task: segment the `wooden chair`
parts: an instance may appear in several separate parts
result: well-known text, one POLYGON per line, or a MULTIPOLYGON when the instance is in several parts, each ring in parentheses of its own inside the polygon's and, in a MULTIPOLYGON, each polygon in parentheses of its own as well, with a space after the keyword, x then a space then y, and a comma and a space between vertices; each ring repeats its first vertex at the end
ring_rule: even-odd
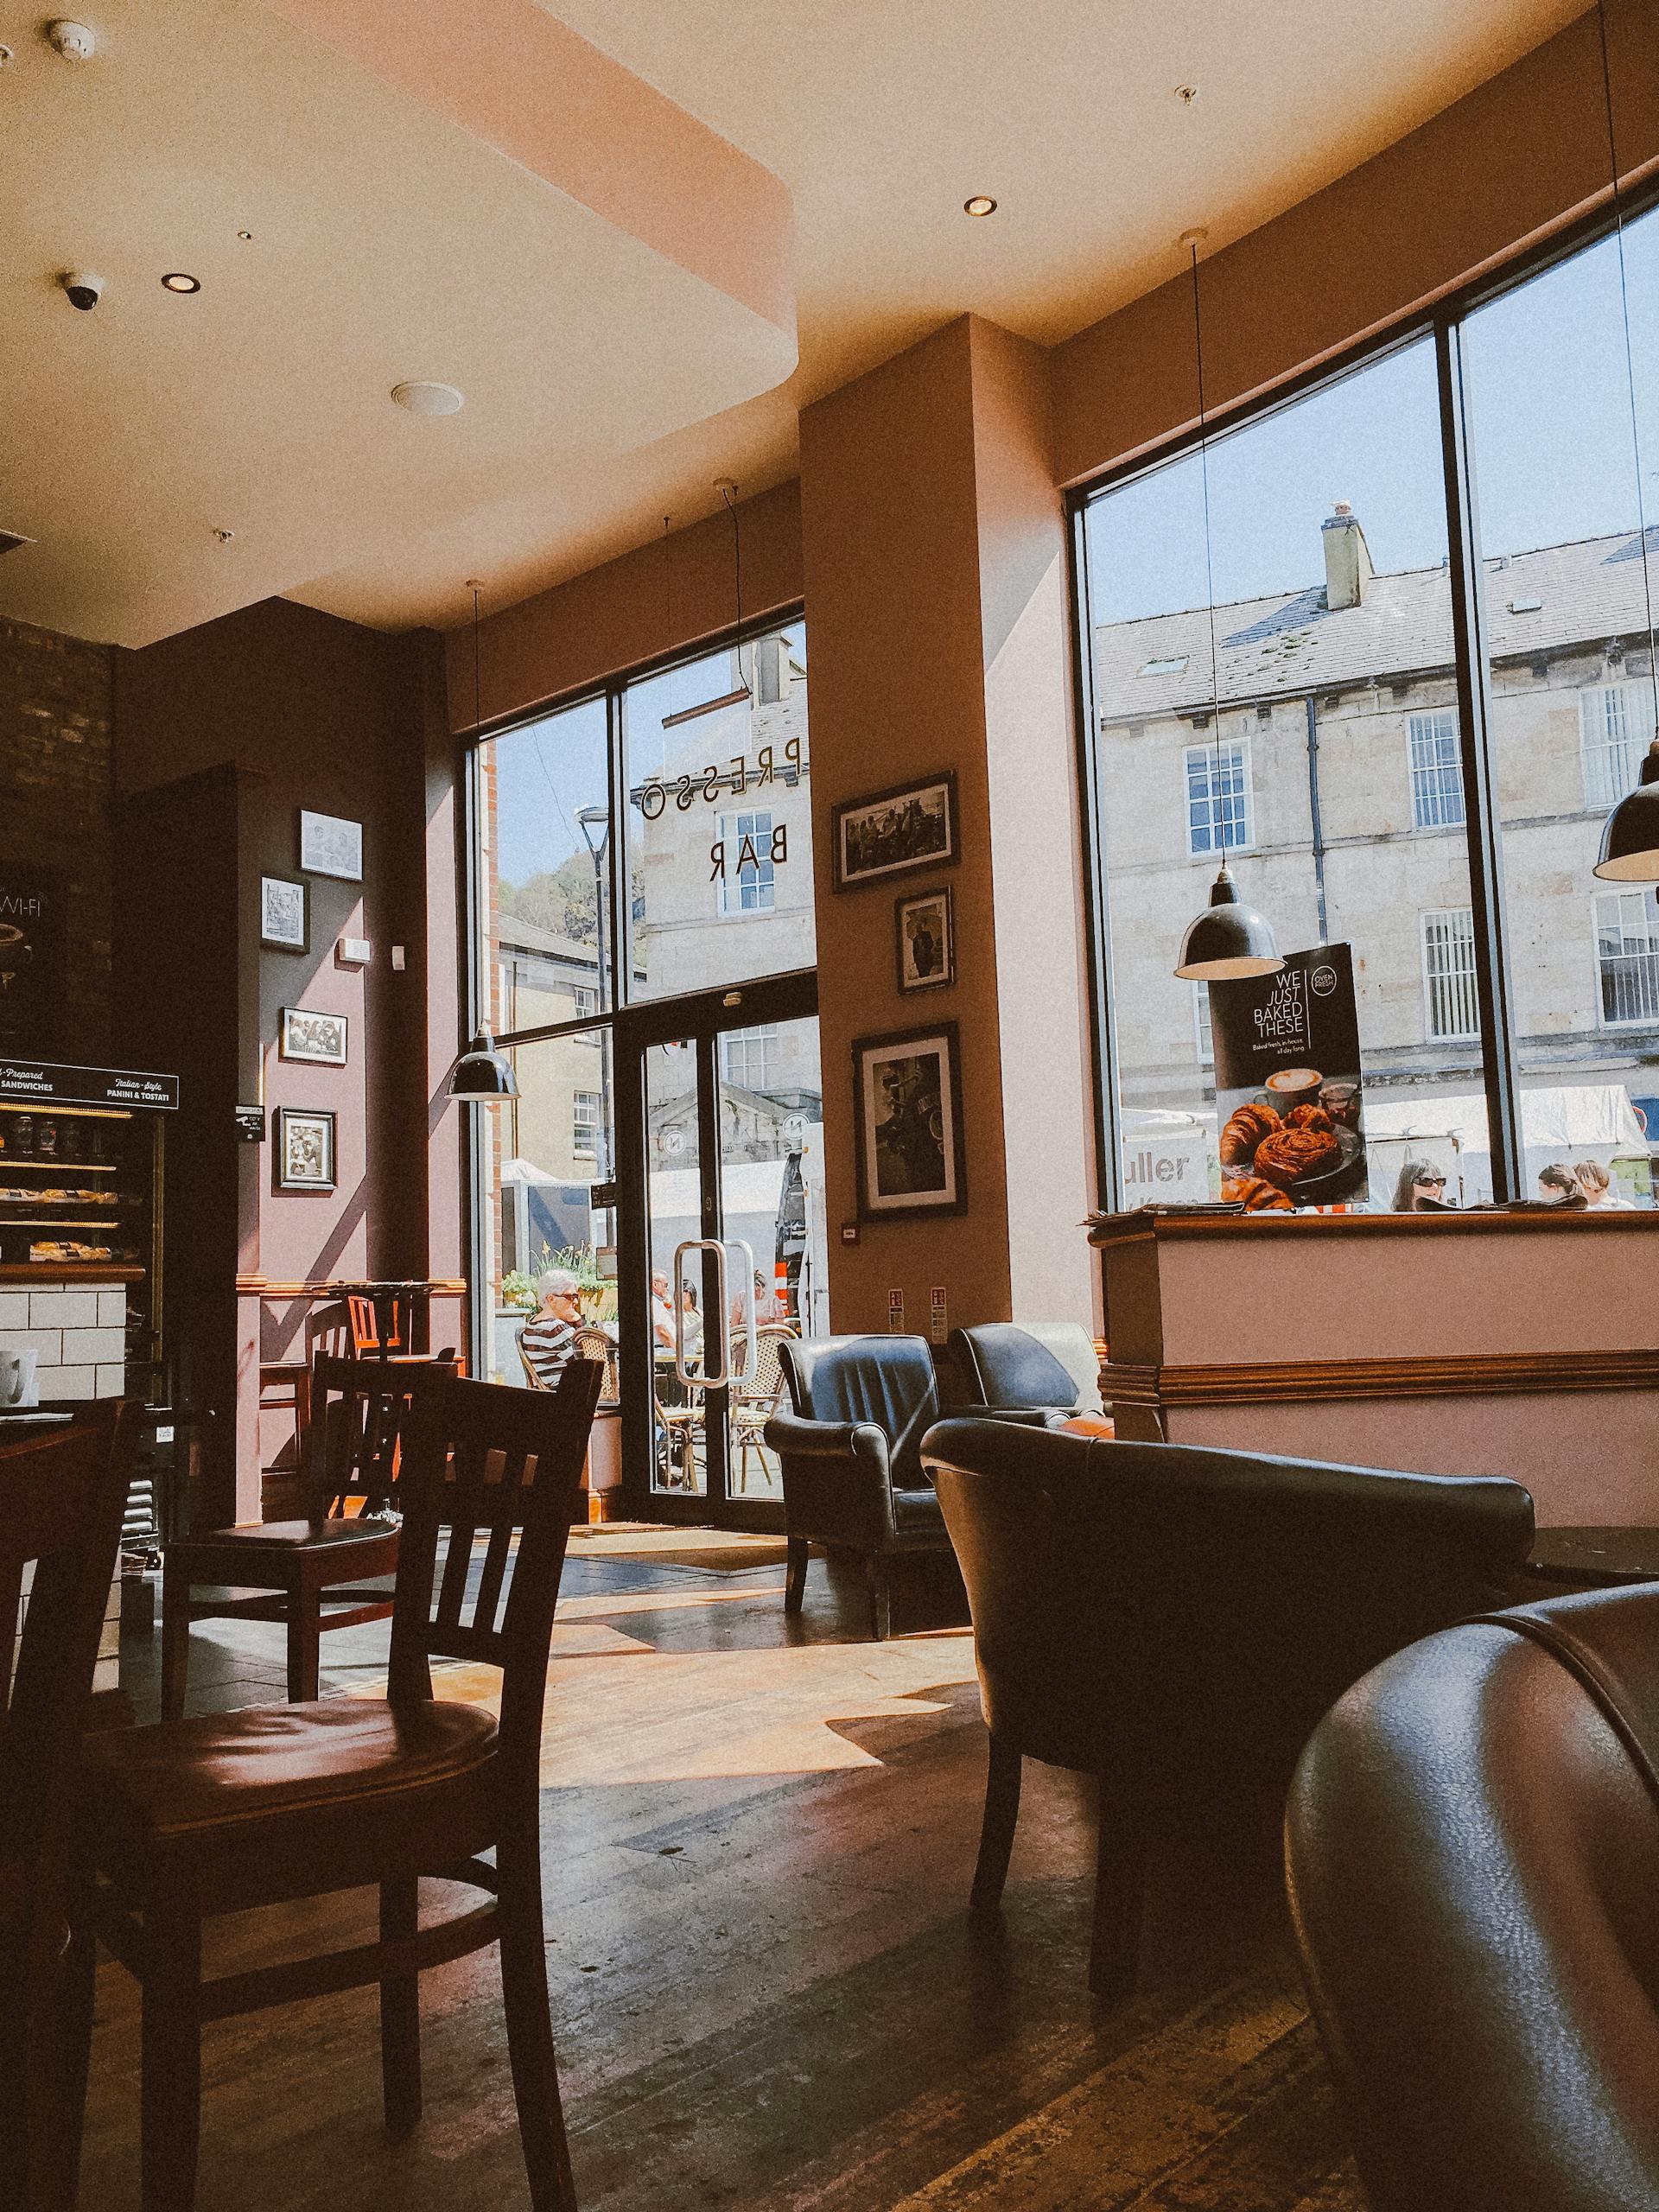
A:
POLYGON ((0 1679, 0 1957, 7 1999, 0 2014, 0 2201, 13 2212, 31 2212, 69 2202, 63 2169, 73 2166, 73 2050, 83 2027, 69 2017, 79 1993, 65 1970, 64 1941, 73 1866, 73 1785, 117 1554, 138 1421, 137 1410, 108 1403, 48 1438, 0 1448, 0 1627, 5 1663, 0 1679), (27 1575, 33 1572, 14 1677, 11 1663, 27 1575))
POLYGON ((321 1632, 389 1618, 393 1609, 389 1593, 362 1587, 396 1572, 399 1531, 389 1510, 397 1486, 399 1439, 410 1408, 436 1378, 452 1376, 455 1355, 446 1350, 427 1363, 342 1359, 320 1351, 314 1360, 302 1431, 312 1511, 307 1518, 233 1527, 176 1538, 165 1550, 163 1568, 162 1699, 164 1719, 181 1718, 187 1693, 190 1626, 195 1621, 232 1618, 283 1623, 287 1628, 288 1696, 296 1703, 317 1697, 321 1632), (198 1598, 202 1585, 257 1594, 198 1598), (353 1516, 343 1509, 355 1501, 363 1510, 353 1516))
POLYGON ((143 1986, 143 2205, 145 2212, 191 2212, 197 2167, 202 2023, 308 1996, 378 1984, 384 2109, 393 2136, 409 2132, 421 2115, 418 1973, 498 1941, 515 2099, 534 2212, 575 2212, 548 2005, 539 1853, 539 1751, 549 1649, 569 1522, 601 1377, 596 1364, 575 1361, 550 1394, 442 1377, 417 1395, 405 1436, 400 1494, 404 1515, 387 1696, 264 1707, 115 1732, 89 1741, 82 1760, 82 1821, 90 1866, 77 1915, 76 1971, 90 1976, 92 1926, 143 1986), (379 1887, 378 1942, 202 1980, 200 1945, 205 1918, 368 1884, 379 1887), (429 1662, 442 1656, 500 1669, 499 1723, 483 1707, 435 1699, 429 1662), (422 1930, 417 1904, 422 1876, 480 1887, 494 1900, 422 1930))

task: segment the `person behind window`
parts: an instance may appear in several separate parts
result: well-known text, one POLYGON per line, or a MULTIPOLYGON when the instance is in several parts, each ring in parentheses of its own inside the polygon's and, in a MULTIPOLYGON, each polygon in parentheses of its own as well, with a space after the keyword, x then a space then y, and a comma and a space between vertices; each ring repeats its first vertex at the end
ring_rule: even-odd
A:
POLYGON ((1400 1213, 1449 1210, 1443 1201, 1446 1178, 1432 1161, 1408 1160, 1402 1165, 1396 1185, 1392 1210, 1400 1213))
MULTIPOLYGON (((787 1318, 783 1303, 761 1270, 757 1267, 753 1274, 754 1318, 758 1327, 781 1322, 787 1318)), ((732 1300, 729 1316, 730 1325, 734 1331, 746 1327, 747 1317, 743 1296, 740 1292, 732 1300)))
POLYGON ((1537 1180, 1539 1199, 1545 1203, 1582 1210, 1587 1203, 1573 1169, 1564 1163, 1551 1163, 1540 1171, 1537 1180))
POLYGON ((577 1279, 566 1270, 547 1270, 537 1279, 538 1305, 535 1315, 522 1327, 519 1341, 524 1356, 543 1388, 554 1388, 575 1353, 577 1329, 581 1323, 577 1279))
POLYGON ((689 1282, 682 1282, 681 1301, 683 1316, 684 1360, 687 1367, 698 1365, 702 1347, 703 1326, 695 1289, 689 1282))
POLYGON ((671 1352, 674 1350, 676 1338, 673 1312, 670 1300, 669 1278, 665 1273, 658 1270, 652 1274, 652 1328, 654 1348, 671 1352))
POLYGON ((1603 1210, 1636 1210, 1632 1202, 1618 1190, 1606 1166, 1592 1158, 1577 1163, 1573 1170, 1581 1194, 1589 1208, 1603 1210))

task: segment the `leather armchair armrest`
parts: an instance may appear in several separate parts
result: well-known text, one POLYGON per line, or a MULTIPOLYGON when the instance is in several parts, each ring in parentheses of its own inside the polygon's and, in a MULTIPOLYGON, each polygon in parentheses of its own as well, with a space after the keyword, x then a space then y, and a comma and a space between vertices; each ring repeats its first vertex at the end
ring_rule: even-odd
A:
POLYGON ((1068 1410, 1057 1408, 989 1408, 981 1405, 943 1408, 938 1416, 940 1420, 970 1419, 1029 1427, 1051 1427, 1071 1416, 1068 1410))
POLYGON ((823 1461, 860 1462, 885 1475, 888 1465, 887 1440, 880 1428, 872 1423, 832 1422, 808 1420, 780 1408, 769 1417, 762 1434, 766 1446, 781 1456, 823 1461))

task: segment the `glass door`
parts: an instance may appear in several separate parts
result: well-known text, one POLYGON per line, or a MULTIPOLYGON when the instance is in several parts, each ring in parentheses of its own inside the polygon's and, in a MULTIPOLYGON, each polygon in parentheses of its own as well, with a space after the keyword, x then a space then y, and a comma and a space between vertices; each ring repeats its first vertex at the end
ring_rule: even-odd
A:
POLYGON ((622 1384, 632 1510, 648 1517, 755 1529, 782 1526, 779 1463, 764 1442, 765 1421, 783 1391, 782 1346, 788 1338, 828 1331, 827 1256, 815 979, 809 974, 676 1002, 619 1047, 619 1187, 621 1202, 622 1384))

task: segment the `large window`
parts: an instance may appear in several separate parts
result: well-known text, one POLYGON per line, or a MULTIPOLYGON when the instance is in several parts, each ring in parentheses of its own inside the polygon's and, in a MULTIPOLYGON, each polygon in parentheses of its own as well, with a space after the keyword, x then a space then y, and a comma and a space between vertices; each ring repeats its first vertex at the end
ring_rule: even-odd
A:
POLYGON ((1371 1205, 1382 1205, 1408 1141, 1453 1147, 1465 1202, 1499 1188, 1529 1196, 1541 1164, 1647 1155, 1637 1100, 1652 1096, 1659 1052, 1659 910, 1647 891, 1599 893, 1592 874, 1602 815, 1633 783, 1659 714, 1642 553, 1659 558, 1659 211, 1626 219, 1623 240, 1637 398, 1632 419, 1618 238, 1607 234, 1477 300, 1455 302, 1350 371, 1211 436, 1209 584, 1200 455, 1192 444, 1084 498, 1084 632, 1091 643, 1097 847, 1106 897, 1104 1024, 1125 1198, 1151 1147, 1201 1155, 1219 1187, 1211 1037, 1182 1004, 1174 953, 1223 854, 1287 952, 1346 943, 1353 950, 1371 1205), (1486 665, 1461 666, 1451 595, 1465 579, 1475 593, 1486 665), (1488 1098, 1506 1109, 1499 1160, 1488 1142, 1488 1098), (1503 1034, 1482 1033, 1485 1005, 1505 1010, 1503 1034), (1469 746, 1481 747, 1479 785, 1465 788, 1469 746))
MULTIPOLYGON (((483 1332, 493 1372, 516 1382, 511 1306, 550 1262, 596 1268, 614 1239, 613 1018, 632 1004, 811 967, 815 955, 805 630, 795 620, 607 690, 493 737, 476 747, 474 791, 477 975, 481 1009, 518 1070, 520 1095, 484 1124, 476 1278, 495 1315, 483 1332)), ((728 1081, 757 1093, 795 1080, 774 1028, 753 1028, 727 1043, 728 1081)), ((685 1130, 667 1124, 654 1135, 664 1147, 685 1141, 685 1130)))

